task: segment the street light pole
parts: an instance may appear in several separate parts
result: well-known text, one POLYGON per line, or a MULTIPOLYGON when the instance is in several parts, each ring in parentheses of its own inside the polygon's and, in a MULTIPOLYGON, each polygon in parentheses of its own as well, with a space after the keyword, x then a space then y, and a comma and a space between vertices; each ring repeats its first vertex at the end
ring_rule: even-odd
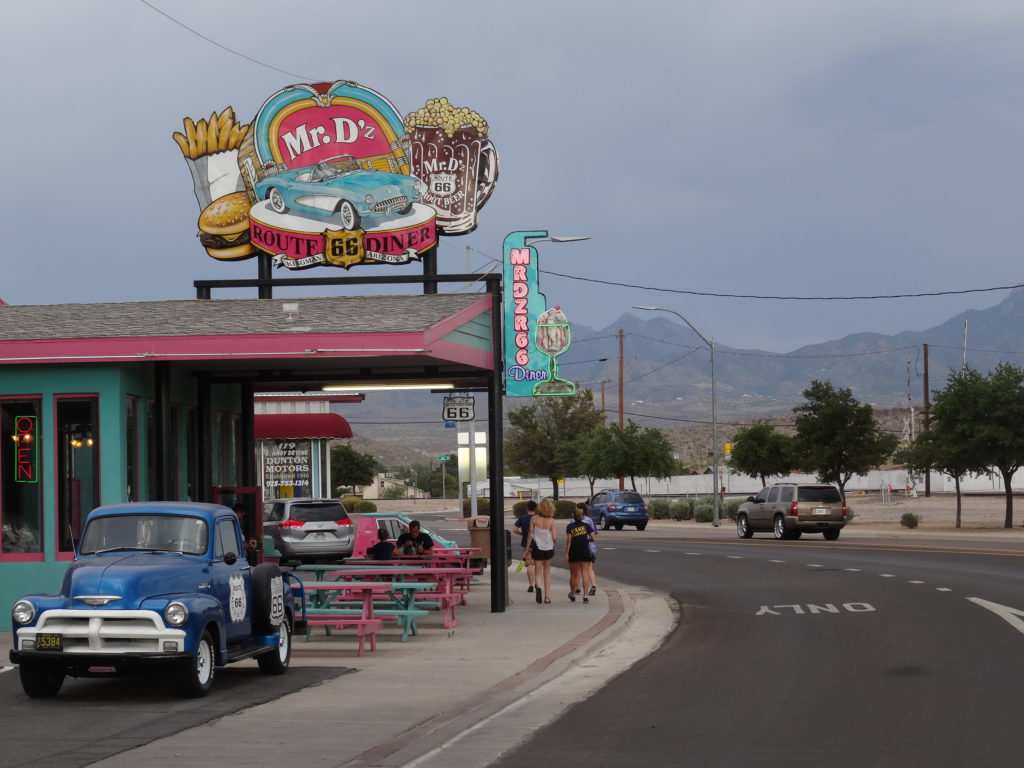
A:
POLYGON ((720 524, 718 447, 717 424, 717 377, 716 346, 714 341, 708 339, 681 314, 673 310, 655 306, 646 306, 634 305, 633 308, 648 311, 661 311, 673 314, 679 318, 709 347, 711 355, 712 399, 712 439, 713 445, 712 460, 713 482, 713 526, 717 528, 720 524))

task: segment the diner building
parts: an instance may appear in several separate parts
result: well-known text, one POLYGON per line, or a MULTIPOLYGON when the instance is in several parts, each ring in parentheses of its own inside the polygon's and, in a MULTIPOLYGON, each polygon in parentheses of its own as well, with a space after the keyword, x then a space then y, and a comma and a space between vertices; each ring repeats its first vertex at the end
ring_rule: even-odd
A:
MULTIPOLYGON (((254 494, 327 495, 329 440, 352 435, 346 421, 326 407, 302 413, 275 411, 270 402, 286 403, 285 393, 309 393, 313 404, 330 385, 375 383, 384 386, 413 382, 487 394, 489 423, 500 434, 501 417, 499 291, 496 281, 485 294, 450 293, 287 299, 211 298, 148 302, 0 306, 0 604, 9 606, 23 593, 56 591, 89 511, 98 505, 147 500, 223 501, 254 494), (284 443, 307 459, 309 474, 267 490, 269 464, 256 461, 284 443)), ((500 455, 490 457, 492 467, 501 467, 500 455)))

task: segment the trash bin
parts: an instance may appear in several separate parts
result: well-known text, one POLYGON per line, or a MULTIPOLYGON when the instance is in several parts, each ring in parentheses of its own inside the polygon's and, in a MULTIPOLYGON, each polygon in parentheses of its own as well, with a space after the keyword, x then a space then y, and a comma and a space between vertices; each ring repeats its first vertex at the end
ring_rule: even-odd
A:
POLYGON ((477 557, 481 559, 489 559, 491 555, 490 530, 489 528, 490 518, 487 516, 477 516, 468 520, 467 525, 470 535, 470 546, 480 550, 477 557))

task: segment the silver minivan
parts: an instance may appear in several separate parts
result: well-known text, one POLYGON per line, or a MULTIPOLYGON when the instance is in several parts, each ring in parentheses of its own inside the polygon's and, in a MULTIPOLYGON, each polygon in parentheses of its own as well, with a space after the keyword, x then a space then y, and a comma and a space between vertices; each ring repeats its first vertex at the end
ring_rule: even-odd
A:
POLYGON ((264 535, 272 537, 275 546, 281 554, 281 562, 294 561, 311 562, 319 560, 340 560, 352 556, 355 538, 353 523, 344 506, 337 499, 300 497, 270 500, 264 503, 263 522, 264 535))
POLYGON ((750 538, 756 531, 772 532, 776 539, 797 539, 804 533, 821 533, 826 540, 835 541, 848 520, 846 503, 837 487, 827 484, 776 483, 768 486, 742 504, 737 511, 737 533, 740 538, 750 538))

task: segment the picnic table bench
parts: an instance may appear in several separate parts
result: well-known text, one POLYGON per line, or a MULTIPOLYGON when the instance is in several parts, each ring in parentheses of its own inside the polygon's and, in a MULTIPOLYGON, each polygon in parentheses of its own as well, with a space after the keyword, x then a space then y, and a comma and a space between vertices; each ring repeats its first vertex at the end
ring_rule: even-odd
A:
POLYGON ((303 586, 310 598, 307 605, 307 626, 323 626, 327 629, 354 626, 360 639, 359 655, 362 655, 364 636, 370 636, 370 649, 375 651, 376 643, 375 632, 382 628, 383 619, 396 619, 402 628, 402 643, 417 633, 416 618, 427 615, 433 604, 421 605, 417 599, 417 595, 436 589, 436 583, 417 581, 370 581, 337 580, 333 581, 305 581, 303 586))

